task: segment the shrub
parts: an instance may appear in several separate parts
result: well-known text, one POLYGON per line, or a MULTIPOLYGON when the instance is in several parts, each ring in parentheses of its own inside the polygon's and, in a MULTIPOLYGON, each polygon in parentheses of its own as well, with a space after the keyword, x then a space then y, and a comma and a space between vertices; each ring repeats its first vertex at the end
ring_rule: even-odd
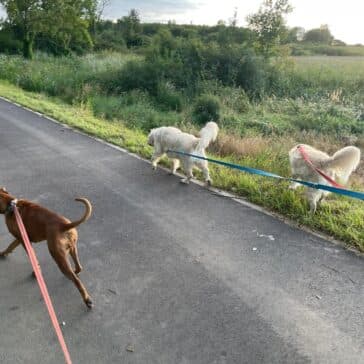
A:
POLYGON ((161 85, 158 91, 156 98, 157 103, 161 106, 163 110, 168 110, 180 112, 182 111, 182 104, 183 104, 181 95, 168 83, 164 83, 166 84, 161 85))
POLYGON ((264 93, 266 89, 267 76, 264 65, 262 59, 254 55, 254 53, 247 51, 242 58, 238 67, 236 79, 236 84, 242 88, 249 95, 254 98, 260 98, 264 93))
POLYGON ((218 98, 212 95, 201 95, 196 101, 193 110, 193 117, 194 121, 201 125, 207 122, 212 120, 217 121, 220 119, 220 111, 221 107, 218 98))
POLYGON ((124 91, 129 91, 139 89, 139 90, 148 91, 151 95, 155 96, 157 95, 161 78, 161 71, 157 64, 143 61, 129 61, 122 69, 111 73, 102 80, 103 88, 110 93, 118 93, 124 91))
POLYGON ((120 99, 116 97, 110 96, 95 95, 89 99, 90 105, 93 111, 94 115, 105 118, 109 120, 121 118, 120 117, 121 102, 120 99))

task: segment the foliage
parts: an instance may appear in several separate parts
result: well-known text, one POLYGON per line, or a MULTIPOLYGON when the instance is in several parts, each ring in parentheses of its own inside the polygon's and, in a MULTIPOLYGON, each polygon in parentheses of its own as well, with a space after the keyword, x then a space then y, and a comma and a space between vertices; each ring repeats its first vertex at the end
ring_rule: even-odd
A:
POLYGON ((16 35, 14 29, 5 25, 0 31, 0 48, 1 52, 9 54, 17 54, 21 53, 22 45, 22 43, 18 40, 16 40, 16 35))
POLYGON ((301 27, 293 27, 288 30, 285 40, 286 43, 297 43, 303 40, 303 38, 305 34, 305 29, 301 27))
POLYGON ((292 11, 292 8, 287 0, 264 0, 262 5, 257 13, 248 16, 247 20, 250 28, 256 32, 257 36, 257 48, 264 56, 269 56, 275 53, 277 45, 279 45, 281 41, 286 35, 286 30, 284 18, 283 16, 292 11))
POLYGON ((23 57, 32 59, 34 43, 37 37, 45 38, 47 43, 53 43, 57 45, 57 53, 66 53, 73 49, 77 51, 91 46, 92 42, 88 30, 88 20, 93 16, 95 9, 95 0, 78 0, 74 1, 66 0, 60 0, 56 1, 48 0, 0 0, 0 4, 3 5, 7 13, 7 18, 8 26, 16 30, 16 34, 23 45, 23 57))
POLYGON ((197 124, 202 125, 209 121, 214 121, 216 122, 220 120, 220 104, 218 98, 212 95, 203 95, 198 97, 194 105, 193 112, 193 119, 197 124))
POLYGON ((306 42, 316 43, 325 44, 331 44, 334 39, 327 25, 323 25, 319 28, 310 30, 305 33, 303 39, 306 42))
MULTIPOLYGON (((97 104, 96 110, 110 118, 125 119, 126 108, 143 109, 156 123, 163 118, 155 115, 166 113, 176 113, 175 117, 169 116, 171 120, 193 120, 193 106, 200 95, 212 95, 220 101, 220 124, 232 132, 240 134, 281 134, 297 130, 321 132, 339 137, 354 134, 359 136, 364 134, 364 124, 362 120, 364 100, 364 71, 363 58, 353 57, 300 57, 291 62, 276 60, 267 64, 253 54, 242 56, 240 52, 227 53, 227 61, 240 60, 238 71, 244 65, 244 70, 237 73, 231 71, 232 79, 220 77, 218 70, 224 63, 226 53, 221 48, 221 60, 212 62, 220 53, 218 46, 211 54, 211 49, 199 49, 199 56, 203 60, 201 68, 202 77, 194 83, 195 92, 190 92, 190 85, 186 84, 183 62, 188 66, 194 58, 182 57, 178 63, 175 59, 165 60, 158 57, 147 62, 143 57, 128 54, 106 53, 89 55, 81 57, 52 57, 39 53, 32 62, 13 56, 0 56, 0 76, 25 89, 60 97, 70 103, 97 104), (259 91, 260 99, 251 95, 253 90, 259 91), (140 106, 139 99, 144 107, 140 106)), ((139 112, 138 117, 142 120, 148 117, 139 112)), ((225 69, 235 69, 231 63, 228 68, 225 64, 225 69)))
POLYGON ((140 21, 140 17, 138 12, 136 9, 132 9, 129 13, 129 15, 122 18, 117 21, 117 28, 120 32, 128 48, 139 46, 143 45, 142 38, 142 26, 140 21))

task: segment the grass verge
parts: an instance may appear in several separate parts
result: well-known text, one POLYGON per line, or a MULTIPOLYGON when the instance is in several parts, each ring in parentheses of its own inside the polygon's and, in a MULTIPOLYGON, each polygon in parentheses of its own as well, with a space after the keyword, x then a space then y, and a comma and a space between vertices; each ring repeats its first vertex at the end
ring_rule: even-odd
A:
MULTIPOLYGON (((364 208, 362 201, 332 195, 327 203, 324 203, 314 216, 309 213, 307 204, 300 194, 294 191, 289 191, 287 183, 245 174, 210 164, 211 175, 214 180, 214 186, 231 191, 245 197, 250 201, 289 218, 297 223, 328 234, 363 252, 364 252, 364 208)), ((111 121, 95 117, 88 106, 71 106, 56 98, 46 96, 42 94, 25 91, 4 81, 0 81, 0 95, 34 110, 39 111, 61 122, 69 125, 86 133, 127 149, 149 159, 153 150, 146 144, 146 134, 139 129, 127 127, 120 121, 111 121)), ((288 161, 282 141, 261 141, 261 148, 257 148, 257 142, 253 141, 254 151, 246 151, 246 155, 237 157, 232 155, 212 155, 215 157, 248 166, 260 168, 288 176, 288 161), (280 148, 273 147, 280 144, 280 148)), ((240 143, 245 146, 248 141, 242 138, 240 143)))

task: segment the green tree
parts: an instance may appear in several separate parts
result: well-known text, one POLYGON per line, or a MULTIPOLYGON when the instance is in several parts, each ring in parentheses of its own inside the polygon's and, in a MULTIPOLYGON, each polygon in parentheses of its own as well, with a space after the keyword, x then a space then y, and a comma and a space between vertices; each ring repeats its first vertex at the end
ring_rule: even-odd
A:
POLYGON ((124 16, 123 18, 118 20, 118 26, 121 30, 126 43, 128 48, 133 47, 140 46, 142 43, 142 27, 139 12, 135 9, 131 9, 128 16, 124 16))
POLYGON ((287 29, 285 25, 284 15, 289 13, 293 10, 288 0, 264 0, 258 12, 247 17, 249 27, 256 33, 257 41, 257 50, 265 56, 267 57, 275 53, 277 47, 286 36, 287 32, 287 29))
POLYGON ((286 38, 286 42, 289 43, 296 43, 302 41, 304 37, 305 32, 304 28, 300 27, 294 27, 290 29, 289 30, 286 38))
POLYGON ((95 16, 95 12, 97 8, 97 4, 96 0, 0 0, 0 4, 4 7, 7 13, 7 22, 12 26, 18 30, 19 37, 23 45, 23 56, 26 58, 33 58, 34 39, 40 34, 46 35, 50 37, 55 37, 62 42, 65 47, 69 46, 71 39, 81 39, 90 44, 91 40, 90 36, 88 32, 89 19, 95 16))
POLYGON ((308 31, 304 34, 304 39, 302 39, 306 42, 316 43, 327 44, 331 44, 334 39, 327 25, 322 25, 320 28, 312 29, 308 31))
POLYGON ((157 54, 163 58, 171 58, 173 52, 176 48, 177 46, 177 42, 176 38, 173 37, 169 29, 167 28, 161 28, 158 32, 153 38, 152 45, 153 49, 157 52, 157 54))
POLYGON ((229 19, 229 25, 232 27, 236 27, 238 22, 238 10, 236 6, 234 9, 233 17, 229 19))

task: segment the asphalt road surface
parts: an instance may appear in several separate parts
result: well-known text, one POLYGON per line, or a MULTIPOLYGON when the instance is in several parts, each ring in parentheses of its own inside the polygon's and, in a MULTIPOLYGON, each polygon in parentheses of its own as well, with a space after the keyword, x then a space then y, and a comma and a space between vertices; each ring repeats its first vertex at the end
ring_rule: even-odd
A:
MULTIPOLYGON (((202 364, 253 363, 364 363, 364 258, 334 244, 289 226, 270 216, 193 184, 186 186, 162 170, 153 171, 150 164, 4 101, 0 100, 0 183, 17 197, 31 199, 72 219, 83 215, 83 205, 72 200, 78 196, 87 196, 93 204, 94 212, 90 220, 79 227, 79 253, 84 269, 80 276, 96 304, 91 312, 87 309, 74 285, 61 274, 48 252, 46 244, 36 244, 36 251, 67 342, 74 363, 202 364)), ((29 363, 63 363, 63 358, 35 280, 30 275, 31 269, 23 248, 18 248, 10 257, 0 260, 0 364, 29 363)), ((12 239, 2 221, 0 227, 0 250, 4 249, 12 239)))

